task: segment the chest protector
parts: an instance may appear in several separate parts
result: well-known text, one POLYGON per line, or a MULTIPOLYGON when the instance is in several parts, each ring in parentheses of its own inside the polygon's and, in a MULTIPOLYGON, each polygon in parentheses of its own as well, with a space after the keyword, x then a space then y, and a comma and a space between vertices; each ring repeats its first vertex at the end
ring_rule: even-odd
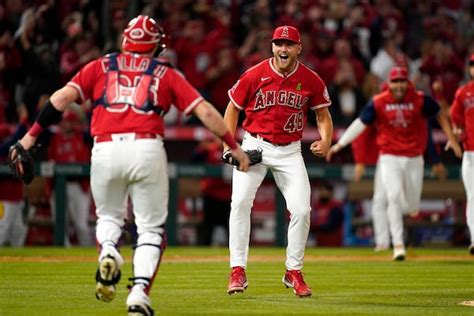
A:
POLYGON ((149 66, 146 70, 140 77, 137 84, 134 86, 125 86, 120 83, 120 73, 117 61, 117 53, 109 54, 109 66, 107 70, 104 94, 98 99, 94 101, 94 106, 102 106, 106 108, 115 105, 119 105, 126 104, 140 111, 147 113, 151 111, 155 112, 157 115, 162 116, 165 114, 165 110, 154 105, 150 98, 151 91, 150 90, 153 78, 153 72, 158 65, 162 65, 162 63, 155 59, 151 59, 149 66))

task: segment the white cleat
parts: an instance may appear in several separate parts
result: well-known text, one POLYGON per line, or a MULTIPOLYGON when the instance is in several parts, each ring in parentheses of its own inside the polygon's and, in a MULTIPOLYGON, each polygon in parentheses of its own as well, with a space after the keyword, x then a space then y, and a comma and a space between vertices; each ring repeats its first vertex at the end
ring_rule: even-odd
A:
POLYGON ((154 310, 149 306, 145 304, 134 304, 128 306, 128 316, 144 316, 142 315, 149 316, 153 316, 154 314, 154 310))
POLYGON ((406 252, 404 247, 395 247, 393 251, 393 260, 396 261, 404 261, 406 257, 406 252))

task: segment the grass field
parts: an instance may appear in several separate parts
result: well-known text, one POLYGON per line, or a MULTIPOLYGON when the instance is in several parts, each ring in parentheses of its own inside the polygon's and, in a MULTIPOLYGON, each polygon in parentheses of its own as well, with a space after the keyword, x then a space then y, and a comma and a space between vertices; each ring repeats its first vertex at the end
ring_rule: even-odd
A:
MULTIPOLYGON (((170 247, 166 251, 151 294, 156 315, 346 315, 350 314, 363 315, 371 314, 386 315, 474 315, 474 307, 460 306, 460 302, 474 299, 474 257, 468 256, 466 249, 409 249, 407 262, 391 262, 391 252, 375 253, 369 248, 324 249, 312 248, 307 250, 304 270, 306 281, 313 289, 313 297, 304 299, 298 298, 281 284, 285 260, 283 248, 251 248, 248 269, 249 288, 243 294, 230 296, 226 292, 228 272, 228 253, 226 248, 200 248, 170 247)), ((70 248, 26 248, 20 249, 0 248, 0 315, 126 315, 125 303, 127 278, 131 276, 130 247, 125 247, 122 251, 126 260, 116 299, 110 303, 99 302, 94 298, 96 261, 96 249, 70 248)))

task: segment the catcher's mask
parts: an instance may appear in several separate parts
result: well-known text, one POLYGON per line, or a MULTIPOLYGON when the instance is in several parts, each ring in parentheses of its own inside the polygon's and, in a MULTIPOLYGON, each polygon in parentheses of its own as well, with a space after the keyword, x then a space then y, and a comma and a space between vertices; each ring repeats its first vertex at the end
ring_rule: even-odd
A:
POLYGON ((139 15, 131 20, 128 24, 123 33, 122 48, 126 51, 140 53, 148 53, 152 51, 157 47, 158 49, 158 54, 162 52, 166 47, 165 39, 166 35, 161 27, 154 19, 144 15, 139 15))

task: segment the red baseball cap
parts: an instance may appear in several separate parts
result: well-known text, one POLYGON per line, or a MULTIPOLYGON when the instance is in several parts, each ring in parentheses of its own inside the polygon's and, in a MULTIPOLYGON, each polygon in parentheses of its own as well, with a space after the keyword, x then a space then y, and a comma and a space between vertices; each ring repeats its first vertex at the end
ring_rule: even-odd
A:
POLYGON ((403 67, 396 67, 392 68, 389 75, 389 79, 390 81, 399 80, 408 80, 408 73, 407 68, 403 67))
POLYGON ((292 26, 279 26, 274 30, 272 38, 272 42, 276 40, 286 40, 294 42, 300 44, 301 42, 300 38, 300 34, 297 28, 292 26))

